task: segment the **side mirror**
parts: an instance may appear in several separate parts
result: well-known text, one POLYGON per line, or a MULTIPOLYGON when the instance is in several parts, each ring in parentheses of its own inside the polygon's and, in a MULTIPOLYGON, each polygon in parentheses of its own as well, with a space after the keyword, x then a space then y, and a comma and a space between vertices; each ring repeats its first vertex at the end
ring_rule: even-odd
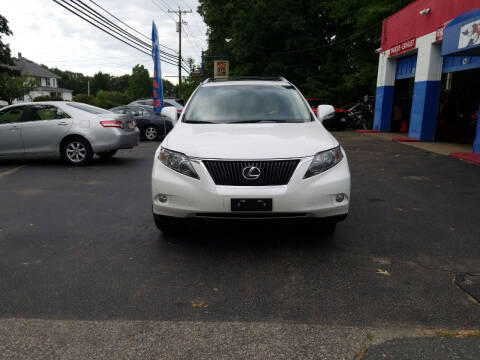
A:
POLYGON ((167 107, 162 108, 161 112, 161 116, 165 117, 172 122, 173 126, 176 123, 177 119, 177 111, 176 107, 171 106, 167 106, 167 107))
POLYGON ((317 116, 320 122, 322 122, 326 120, 331 119, 335 116, 335 109, 333 106, 329 105, 319 105, 317 109, 317 116))

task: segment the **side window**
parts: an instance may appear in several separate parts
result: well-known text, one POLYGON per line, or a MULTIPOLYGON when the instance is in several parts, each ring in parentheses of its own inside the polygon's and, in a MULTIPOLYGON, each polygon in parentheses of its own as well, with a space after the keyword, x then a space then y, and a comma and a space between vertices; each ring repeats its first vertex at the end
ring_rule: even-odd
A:
POLYGON ((0 124, 13 123, 20 122, 22 119, 23 112, 25 107, 21 106, 23 107, 16 107, 0 111, 0 124))
POLYGON ((49 120, 62 119, 66 118, 70 118, 70 116, 60 109, 54 106, 50 105, 35 105, 31 107, 29 121, 49 120))
POLYGON ((134 116, 132 117, 137 117, 141 115, 141 113, 140 108, 129 108, 127 111, 129 115, 134 116))
POLYGON ((167 101, 164 101, 164 105, 165 107, 170 106, 175 106, 173 104, 167 101))
POLYGON ((124 114, 126 113, 124 108, 119 108, 111 110, 113 112, 117 114, 124 114))

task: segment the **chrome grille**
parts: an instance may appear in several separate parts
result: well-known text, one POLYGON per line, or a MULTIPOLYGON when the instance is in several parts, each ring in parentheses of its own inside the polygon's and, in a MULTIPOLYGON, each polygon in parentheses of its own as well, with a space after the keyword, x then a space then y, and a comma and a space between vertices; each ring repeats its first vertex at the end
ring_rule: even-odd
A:
POLYGON ((216 185, 235 186, 263 186, 286 185, 290 180, 300 160, 295 159, 289 160, 278 160, 256 161, 234 161, 212 160, 202 160, 216 185), (246 179, 243 175, 243 170, 250 166, 257 167, 260 171, 260 176, 256 179, 252 180, 246 179))

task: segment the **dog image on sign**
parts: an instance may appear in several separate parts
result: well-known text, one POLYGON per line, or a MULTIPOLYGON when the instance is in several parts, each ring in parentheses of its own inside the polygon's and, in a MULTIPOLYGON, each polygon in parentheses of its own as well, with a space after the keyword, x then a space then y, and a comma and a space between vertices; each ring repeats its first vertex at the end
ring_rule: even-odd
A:
POLYGON ((461 29, 458 49, 479 45, 480 45, 480 21, 475 21, 475 22, 465 25, 461 29))

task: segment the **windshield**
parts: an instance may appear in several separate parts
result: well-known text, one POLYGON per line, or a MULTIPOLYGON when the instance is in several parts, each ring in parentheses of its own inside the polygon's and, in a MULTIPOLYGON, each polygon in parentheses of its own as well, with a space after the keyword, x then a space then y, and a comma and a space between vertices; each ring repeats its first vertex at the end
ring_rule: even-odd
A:
POLYGON ((86 104, 82 103, 68 102, 67 105, 71 107, 85 111, 94 114, 104 114, 111 113, 111 111, 105 110, 101 108, 86 104))
POLYGON ((221 86, 209 86, 201 88, 196 92, 190 103, 182 121, 189 123, 219 123, 217 124, 268 122, 291 123, 312 122, 310 111, 297 90, 291 85, 280 86, 264 85, 223 85, 221 86))

